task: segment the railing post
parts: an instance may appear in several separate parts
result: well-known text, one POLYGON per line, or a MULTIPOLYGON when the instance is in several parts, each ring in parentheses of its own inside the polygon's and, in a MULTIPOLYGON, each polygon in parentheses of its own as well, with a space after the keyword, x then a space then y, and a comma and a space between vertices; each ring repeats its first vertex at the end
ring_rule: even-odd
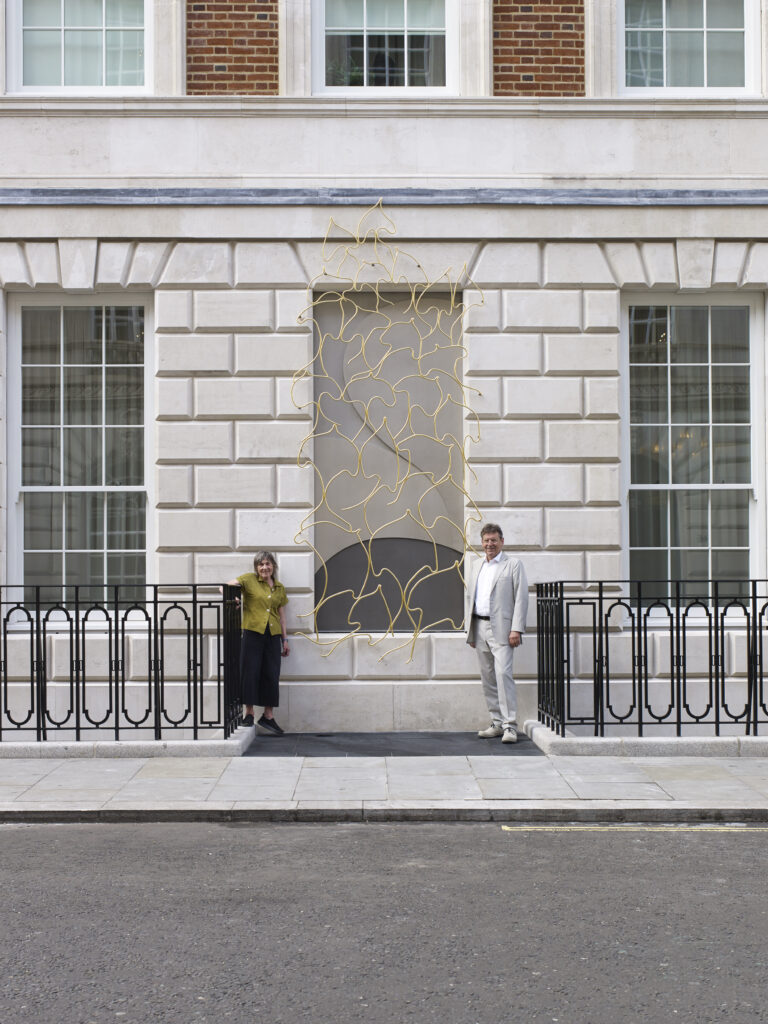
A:
POLYGON ((681 617, 681 580, 675 580, 675 613, 673 635, 670 639, 672 658, 672 668, 674 675, 672 681, 676 707, 676 734, 679 738, 682 734, 682 681, 685 670, 683 662, 682 628, 681 617))
POLYGON ((715 735, 720 735, 721 711, 721 703, 724 696, 723 647, 721 633, 719 606, 719 589, 717 581, 713 581, 712 598, 712 610, 714 634, 715 688, 715 735))
POLYGON ((593 713, 595 721, 595 734, 601 736, 605 735, 605 712, 603 663, 604 655, 603 620, 603 595, 604 581, 598 581, 598 611, 596 627, 597 634, 594 639, 595 649, 595 677, 593 691, 593 713))
POLYGON ((153 584, 152 589, 152 600, 153 610, 149 628, 152 634, 148 639, 151 651, 150 666, 151 679, 149 691, 152 695, 154 705, 153 710, 154 731, 156 740, 162 739, 162 670, 160 652, 160 634, 158 596, 158 584, 153 584))
POLYGON ((757 602, 757 580, 751 580, 751 620, 749 633, 748 656, 748 692, 747 715, 747 734, 758 735, 758 709, 759 705, 758 690, 759 692, 758 681, 760 673, 760 659, 758 621, 757 602))
POLYGON ((198 631, 199 627, 198 616, 197 584, 192 584, 192 651, 191 666, 188 666, 188 671, 192 670, 192 692, 193 714, 193 739, 197 739, 199 726, 198 664, 197 657, 198 631))

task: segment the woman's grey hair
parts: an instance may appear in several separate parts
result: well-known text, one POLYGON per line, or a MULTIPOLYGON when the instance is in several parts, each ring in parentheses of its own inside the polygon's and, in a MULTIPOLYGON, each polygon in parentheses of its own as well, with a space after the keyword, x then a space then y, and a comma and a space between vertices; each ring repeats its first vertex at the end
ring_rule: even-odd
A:
POLYGON ((264 550, 257 552, 254 557, 253 566, 254 564, 254 571, 258 571, 258 565, 265 560, 271 562, 273 569, 273 577, 277 578, 278 565, 275 555, 271 552, 264 550))

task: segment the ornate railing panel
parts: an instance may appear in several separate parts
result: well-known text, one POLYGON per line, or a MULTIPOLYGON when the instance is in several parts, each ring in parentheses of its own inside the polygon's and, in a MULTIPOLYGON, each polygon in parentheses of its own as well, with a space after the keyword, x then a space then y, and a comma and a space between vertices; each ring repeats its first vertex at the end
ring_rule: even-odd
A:
POLYGON ((768 726, 768 713, 763 672, 763 651, 768 638, 768 580, 726 581, 685 581, 552 582, 537 585, 538 703, 539 719, 562 736, 567 729, 586 735, 671 735, 733 734, 756 735, 768 726))
POLYGON ((195 585, 99 586, 0 586, 0 741, 63 739, 157 739, 229 736, 237 725, 240 712, 239 681, 240 608, 238 588, 195 585))

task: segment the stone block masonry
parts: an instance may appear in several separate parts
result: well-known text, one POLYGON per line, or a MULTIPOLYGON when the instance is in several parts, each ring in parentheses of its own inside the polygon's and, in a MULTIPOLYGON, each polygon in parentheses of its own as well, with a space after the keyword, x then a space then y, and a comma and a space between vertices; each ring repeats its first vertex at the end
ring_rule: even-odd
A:
POLYGON ((231 94, 242 95, 277 95, 279 86, 278 41, 278 0, 187 0, 187 95, 231 94))
POLYGON ((526 3, 515 0, 495 0, 493 8, 493 93, 497 96, 583 96, 585 92, 585 25, 584 2, 558 2, 554 0, 526 3))

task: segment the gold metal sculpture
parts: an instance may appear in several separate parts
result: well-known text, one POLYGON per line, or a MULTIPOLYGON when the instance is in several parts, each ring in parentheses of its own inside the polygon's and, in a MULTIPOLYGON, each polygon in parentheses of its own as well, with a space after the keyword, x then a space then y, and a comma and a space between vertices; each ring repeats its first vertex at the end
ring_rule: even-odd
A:
POLYGON ((479 424, 469 402, 462 370, 464 358, 462 289, 473 287, 465 265, 454 278, 449 269, 431 278, 421 261, 392 244, 396 228, 379 203, 366 212, 352 232, 331 219, 323 245, 321 271, 311 283, 311 302, 300 321, 313 324, 316 342, 314 359, 294 374, 292 392, 297 407, 296 387, 306 380, 313 385, 313 428, 300 447, 298 464, 314 468, 316 504, 303 520, 295 541, 308 544, 315 553, 316 583, 311 639, 332 651, 347 638, 363 634, 373 646, 390 637, 403 638, 386 653, 408 647, 411 658, 419 635, 428 628, 460 629, 462 613, 426 619, 420 594, 448 581, 461 583, 469 523, 481 520, 479 512, 466 487, 468 443, 479 440, 479 424), (380 560, 384 540, 395 553, 407 547, 427 556, 406 579, 380 560), (360 576, 338 591, 329 584, 330 554, 352 559, 360 576), (344 623, 332 637, 320 630, 319 620, 342 600, 344 623), (366 627, 362 610, 372 604, 385 610, 382 630, 366 627))

